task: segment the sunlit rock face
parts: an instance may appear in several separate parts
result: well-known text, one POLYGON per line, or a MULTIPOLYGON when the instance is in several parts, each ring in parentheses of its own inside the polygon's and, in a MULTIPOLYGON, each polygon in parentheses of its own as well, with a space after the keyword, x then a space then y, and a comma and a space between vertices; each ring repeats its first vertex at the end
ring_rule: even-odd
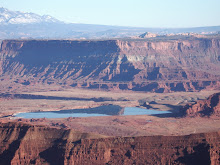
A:
POLYGON ((127 90, 161 92, 184 91, 195 91, 203 89, 217 89, 220 85, 220 39, 216 38, 192 38, 187 39, 133 40, 103 40, 97 41, 93 40, 89 41, 53 40, 6 40, 2 41, 0 53, 0 74, 2 80, 10 78, 14 78, 19 83, 27 82, 29 84, 38 83, 57 84, 77 87, 116 90, 120 89, 127 90))

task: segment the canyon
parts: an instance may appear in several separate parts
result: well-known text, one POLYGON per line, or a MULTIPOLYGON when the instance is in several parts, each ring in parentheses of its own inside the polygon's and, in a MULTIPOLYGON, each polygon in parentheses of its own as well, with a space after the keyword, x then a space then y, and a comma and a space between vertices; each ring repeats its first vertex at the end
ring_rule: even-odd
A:
POLYGON ((18 85, 53 84, 73 87, 93 89, 114 90, 123 90, 144 91, 160 93, 167 92, 188 91, 199 91, 205 89, 219 89, 220 71, 220 41, 219 37, 196 38, 195 37, 181 38, 168 38, 150 39, 140 39, 102 40, 91 40, 87 41, 67 40, 3 40, 1 44, 0 57, 0 77, 2 82, 7 81, 10 88, 13 88, 18 85))
MULTIPOLYGON (((78 165, 83 164, 144 164, 206 164, 216 165, 219 164, 220 121, 218 113, 220 109, 219 104, 219 97, 220 93, 215 93, 203 100, 199 100, 192 104, 188 104, 171 116, 162 115, 150 116, 146 115, 132 116, 117 116, 91 117, 52 119, 43 118, 39 119, 26 119, 0 116, 0 164, 74 164, 78 165)), ((178 100, 183 97, 183 93, 157 94, 158 99, 155 100, 159 106, 159 99, 166 98, 165 103, 173 102, 172 98, 178 100)), ((7 101, 14 107, 11 111, 18 112, 16 108, 20 106, 24 108, 17 99, 9 95, 9 97, 2 97, 1 104, 7 101), (18 105, 15 105, 16 101, 18 105)), ((128 104, 132 97, 138 97, 142 98, 147 93, 140 93, 139 96, 132 91, 124 104, 128 104)), ((87 90, 83 92, 96 96, 102 96, 106 91, 89 91, 87 90)), ((78 107, 88 101, 85 96, 82 104, 78 99, 75 103, 78 107)), ((34 102, 34 98, 23 98, 27 107, 29 101, 34 102)), ((56 102, 60 103, 60 99, 47 96, 52 99, 52 105, 56 102)), ((207 94, 211 92, 198 92, 196 97, 207 94)), ((42 95, 38 95, 39 99, 43 98, 40 102, 45 102, 46 100, 42 95)), ((75 91, 78 96, 86 94, 78 91, 75 91)), ((50 95, 54 95, 62 91, 53 91, 50 95)), ((150 106, 153 108, 155 103, 148 101, 150 106)), ((120 93, 120 98, 129 93, 120 93)), ((118 95, 110 91, 109 96, 118 95)), ((118 104, 116 97, 112 101, 116 104, 118 104)), ((69 104, 69 100, 65 100, 64 104, 69 104)), ((34 92, 31 97, 37 96, 34 92)), ((10 112, 10 107, 5 112, 10 112)), ((0 106, 2 112, 4 106, 0 106)), ((72 92, 67 91, 68 95, 72 92)), ((51 103, 47 101, 49 106, 51 103)), ((50 108, 46 106, 46 110, 50 108)), ((66 96, 66 93, 61 93, 66 96)), ((189 94, 184 97, 187 98, 189 94)), ((68 97, 73 99, 75 97, 68 97)), ((55 104, 53 108, 58 105, 55 104)), ((151 98, 153 97, 151 92, 151 98)))
POLYGON ((220 35, 200 36, 172 36, 138 39, 126 38, 122 39, 102 40, 1 40, 0 53, 0 165, 13 164, 102 164, 203 164, 219 165, 220 157, 219 147, 220 137, 220 35), (14 114, 29 112, 61 111, 61 110, 92 113, 105 111, 112 116, 52 118, 19 118, 14 114), (133 107, 172 112, 167 114, 124 116, 120 115, 125 107, 133 107))

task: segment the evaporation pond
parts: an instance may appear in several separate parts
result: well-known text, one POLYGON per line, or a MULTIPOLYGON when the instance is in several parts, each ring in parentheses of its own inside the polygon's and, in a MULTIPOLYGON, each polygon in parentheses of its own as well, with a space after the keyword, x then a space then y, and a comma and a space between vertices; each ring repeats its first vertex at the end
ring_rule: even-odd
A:
POLYGON ((152 115, 161 114, 172 113, 168 111, 161 111, 145 109, 140 108, 136 107, 131 107, 121 108, 120 106, 110 105, 108 106, 102 106, 93 108, 83 109, 75 109, 67 110, 53 111, 35 112, 19 113, 15 115, 15 117, 30 118, 59 118, 78 117, 87 117, 104 116, 123 115, 152 115))

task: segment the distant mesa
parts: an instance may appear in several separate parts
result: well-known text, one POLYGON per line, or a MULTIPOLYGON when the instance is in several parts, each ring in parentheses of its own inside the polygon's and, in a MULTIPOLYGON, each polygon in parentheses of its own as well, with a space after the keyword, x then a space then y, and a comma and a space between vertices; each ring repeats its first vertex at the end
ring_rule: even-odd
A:
POLYGON ((200 38, 205 37, 205 35, 191 32, 177 33, 162 34, 158 34, 147 32, 144 33, 138 36, 138 38, 144 38, 142 39, 148 38, 163 37, 168 37, 172 36, 177 37, 185 37, 183 36, 188 37, 195 37, 200 38))
POLYGON ((157 34, 152 33, 148 32, 146 32, 142 34, 138 37, 141 38, 150 38, 157 37, 157 34))
POLYGON ((179 37, 185 37, 183 36, 188 37, 195 37, 200 38, 205 37, 205 35, 191 32, 176 33, 162 34, 158 34, 147 32, 144 33, 138 36, 138 38, 146 39, 147 38, 163 37, 168 37, 172 36, 176 37, 174 36, 179 37))
POLYGON ((200 34, 194 33, 179 33, 181 34, 176 34, 180 36, 184 36, 197 37, 203 37, 205 36, 200 34))
POLYGON ((198 101, 198 102, 192 105, 193 104, 189 104, 185 106, 184 106, 183 110, 184 116, 189 117, 220 117, 220 93, 216 93, 206 98, 208 99, 198 101))

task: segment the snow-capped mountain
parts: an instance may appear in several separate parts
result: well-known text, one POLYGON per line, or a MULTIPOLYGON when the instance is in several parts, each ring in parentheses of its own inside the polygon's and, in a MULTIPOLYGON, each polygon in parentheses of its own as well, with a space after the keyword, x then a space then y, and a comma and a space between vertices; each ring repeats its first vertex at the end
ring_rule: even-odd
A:
POLYGON ((191 32, 196 33, 204 33, 211 34, 220 31, 220 26, 207 27, 191 28, 171 28, 173 29, 165 28, 151 28, 129 27, 118 26, 104 25, 91 24, 71 23, 66 23, 58 20, 48 15, 41 16, 37 14, 33 13, 27 13, 19 11, 12 11, 5 8, 0 8, 0 44, 2 39, 89 39, 112 38, 136 37, 146 32, 158 34, 169 34, 187 33, 191 32))
POLYGON ((41 23, 46 22, 51 23, 62 22, 48 15, 45 15, 41 16, 37 14, 32 13, 28 13, 17 11, 12 11, 4 8, 0 8, 0 23, 3 24, 20 24, 37 23, 41 23))

